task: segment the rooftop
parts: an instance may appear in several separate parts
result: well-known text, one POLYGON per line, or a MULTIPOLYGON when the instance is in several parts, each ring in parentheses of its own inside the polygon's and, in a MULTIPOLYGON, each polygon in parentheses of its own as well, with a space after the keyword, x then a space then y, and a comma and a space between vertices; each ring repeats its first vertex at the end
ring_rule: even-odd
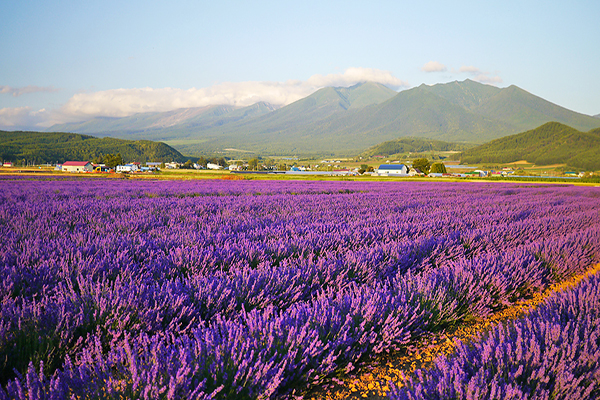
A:
POLYGON ((381 170, 401 170, 405 168, 405 165, 403 164, 383 164, 379 166, 380 171, 381 170))

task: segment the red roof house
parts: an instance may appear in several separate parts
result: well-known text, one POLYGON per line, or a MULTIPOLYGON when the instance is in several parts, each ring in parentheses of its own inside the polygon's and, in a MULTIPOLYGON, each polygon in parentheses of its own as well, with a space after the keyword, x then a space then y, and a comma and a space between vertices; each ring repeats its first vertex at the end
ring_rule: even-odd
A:
POLYGON ((62 164, 61 171, 66 172, 89 172, 93 171, 93 166, 91 162, 87 161, 67 161, 62 164))

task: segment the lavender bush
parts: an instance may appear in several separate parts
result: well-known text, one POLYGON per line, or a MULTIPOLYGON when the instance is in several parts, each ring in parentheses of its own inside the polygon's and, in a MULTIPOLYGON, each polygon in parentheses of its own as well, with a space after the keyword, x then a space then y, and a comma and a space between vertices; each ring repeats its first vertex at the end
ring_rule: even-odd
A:
POLYGON ((228 181, 157 182, 86 180, 34 181, 0 180, 0 258, 2 307, 0 313, 0 397, 19 398, 112 397, 167 398, 272 398, 300 388, 341 368, 349 370, 364 357, 401 347, 422 336, 470 318, 482 317, 584 269, 600 260, 600 193, 594 188, 544 186, 532 187, 503 184, 228 181))
POLYGON ((581 283, 574 289, 554 295, 540 307, 522 319, 496 326, 488 333, 469 344, 460 343, 455 354, 449 357, 440 357, 430 371, 418 370, 407 386, 400 389, 395 388, 390 395, 390 399, 438 399, 443 398, 466 399, 592 399, 600 397, 600 330, 600 273, 581 283))

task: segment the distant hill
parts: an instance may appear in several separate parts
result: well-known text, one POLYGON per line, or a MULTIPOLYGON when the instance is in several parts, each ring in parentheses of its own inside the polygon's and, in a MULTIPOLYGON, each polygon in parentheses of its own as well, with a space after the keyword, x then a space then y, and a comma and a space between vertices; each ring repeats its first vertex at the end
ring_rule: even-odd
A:
POLYGON ((535 129, 498 139, 477 147, 464 151, 461 155, 461 162, 470 164, 483 163, 508 163, 523 160, 539 165, 564 164, 574 167, 587 170, 600 170, 600 127, 586 132, 582 132, 563 124, 555 122, 549 122, 535 129))
POLYGON ((597 118, 600 118, 600 114, 598 114, 593 117, 597 118))
POLYGON ((126 162, 136 161, 140 162, 157 161, 155 162, 182 161, 188 160, 181 153, 164 143, 148 141, 131 141, 113 138, 99 138, 91 136, 70 133, 20 132, 0 131, 0 160, 17 162, 23 159, 40 163, 59 163, 69 160, 91 161, 101 155, 120 153, 126 162))
POLYGON ((361 154, 368 156, 380 155, 386 156, 403 153, 420 153, 431 152, 454 151, 462 151, 467 149, 472 146, 464 144, 446 142, 420 138, 407 137, 384 142, 370 148, 361 154))
POLYGON ((379 143, 404 137, 418 137, 450 142, 482 143, 537 127, 546 122, 556 121, 584 131, 600 127, 600 119, 568 110, 529 93, 515 86, 500 88, 467 80, 429 86, 423 85, 398 93, 380 84, 366 82, 347 88, 323 88, 305 98, 278 109, 263 103, 242 109, 233 109, 227 106, 218 106, 199 109, 177 110, 174 115, 167 113, 139 114, 135 116, 107 121, 93 120, 88 123, 50 128, 133 139, 148 139, 165 141, 184 153, 196 155, 222 151, 227 148, 234 148, 267 155, 280 154, 312 155, 319 154, 356 154, 379 143))

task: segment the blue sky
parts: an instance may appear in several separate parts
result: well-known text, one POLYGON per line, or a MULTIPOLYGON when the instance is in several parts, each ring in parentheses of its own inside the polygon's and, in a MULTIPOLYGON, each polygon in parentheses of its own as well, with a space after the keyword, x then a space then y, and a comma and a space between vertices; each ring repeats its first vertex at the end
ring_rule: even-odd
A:
POLYGON ((469 78, 500 87, 514 85, 571 110, 592 115, 600 113, 600 23, 600 1, 514 1, 492 2, 470 1, 369 1, 294 1, 168 1, 0 1, 0 129, 27 127, 41 129, 54 123, 87 119, 96 116, 123 116, 141 112, 223 103, 243 105, 262 100, 283 105, 305 96, 323 86, 347 86, 362 80, 376 80, 400 91, 417 85, 441 83, 469 78))

